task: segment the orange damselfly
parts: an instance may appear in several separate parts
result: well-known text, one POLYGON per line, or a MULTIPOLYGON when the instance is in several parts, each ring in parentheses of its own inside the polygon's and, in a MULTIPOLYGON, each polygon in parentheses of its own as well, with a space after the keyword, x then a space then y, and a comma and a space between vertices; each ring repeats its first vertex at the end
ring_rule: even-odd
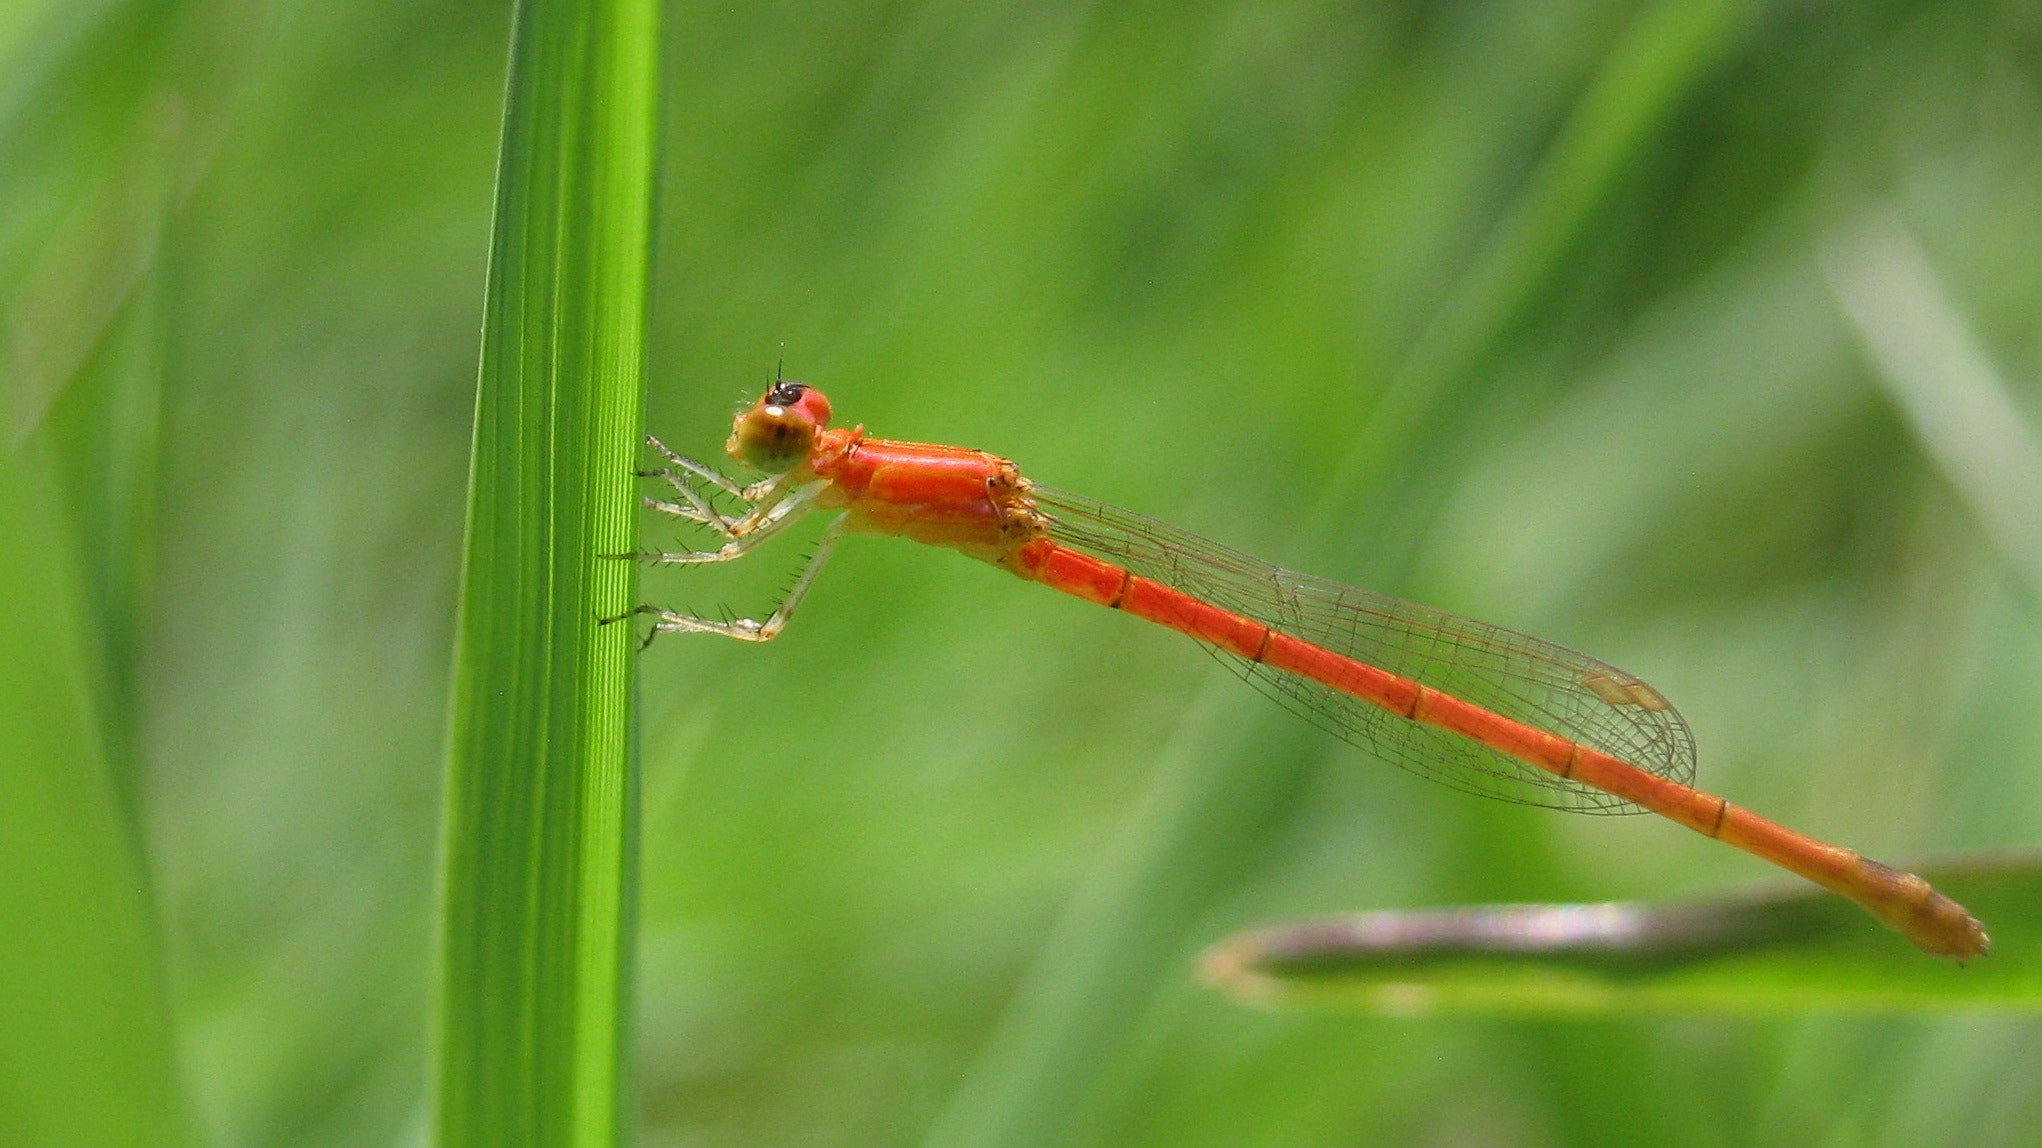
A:
POLYGON ((735 560, 809 511, 839 511, 801 574, 768 618, 714 620, 642 606, 658 632, 696 632, 762 642, 779 634, 845 531, 891 534, 955 549, 1047 586, 1182 632, 1210 647, 1263 693, 1339 737, 1456 788, 1528 804, 1598 813, 1652 812, 1778 865, 1856 902, 1928 953, 1961 960, 1985 954, 1990 943, 1979 922, 1920 878, 1802 834, 1692 787, 1696 751, 1686 722, 1657 691, 1629 673, 1556 644, 1394 598, 1288 571, 1139 515, 1030 482, 1009 460, 974 449, 868 438, 862 428, 832 428, 828 399, 812 386, 780 380, 736 417, 727 450, 765 478, 748 486, 650 440, 671 465, 640 474, 668 480, 679 500, 646 498, 647 506, 711 529, 728 541, 716 550, 638 555, 654 563, 687 565, 735 560), (716 507, 717 491, 746 507, 729 516, 716 507))

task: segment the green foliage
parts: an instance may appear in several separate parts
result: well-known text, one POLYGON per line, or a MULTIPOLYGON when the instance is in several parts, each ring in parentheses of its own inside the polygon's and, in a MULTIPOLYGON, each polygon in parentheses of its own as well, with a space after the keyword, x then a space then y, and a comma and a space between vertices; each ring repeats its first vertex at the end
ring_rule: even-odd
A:
MULTIPOLYGON (((646 364, 648 428, 710 458, 785 347, 788 376, 825 386, 844 422, 1013 456, 1030 476, 1166 519, 1283 564, 1412 597, 1570 644, 1640 674, 1673 698, 1714 793, 1874 857, 2033 846, 2042 811, 2042 628, 2021 458, 1969 449, 1977 415, 2034 443, 2042 353, 2042 78, 2033 5, 1878 3, 668 4, 646 364)), ((627 496, 626 414, 587 397, 574 472, 486 483, 541 445, 474 443, 509 32, 504 5, 246 0, 0 6, 0 354, 9 590, 1 777, 49 833, 0 837, 6 868, 58 876, 17 929, 80 938, 48 1001, 166 1002, 171 1024, 65 1034, 128 1076, 136 1121, 187 1108, 197 1141, 226 1145, 414 1142, 429 1116, 441 800, 465 484, 526 492, 525 526, 627 496)), ((1652 819, 1587 818, 1480 803, 1386 768, 1292 720, 1181 641, 985 568, 891 540, 848 539, 792 626, 767 647, 664 638, 640 658, 644 825, 635 1049, 644 1144, 2020 1144, 2042 1123, 2038 1022, 2022 1011, 1812 1013, 1762 968, 1718 968, 1757 1007, 1702 1017, 1613 1008, 1598 1020, 1241 1008, 1195 977, 1205 947, 1242 929, 1316 913, 1497 902, 1669 901, 1761 876, 1761 867, 1652 819)), ((463 624, 560 628, 546 658, 609 638, 565 600, 630 599, 568 534, 490 564, 523 604, 463 624)), ((566 898, 601 843, 544 836, 553 819, 607 816, 532 764, 519 783, 555 798, 506 872, 469 858, 477 882, 566 898)), ((801 537, 721 571, 651 572, 639 594, 667 606, 753 614, 801 559, 801 537)), ((1992 981, 2033 965, 2021 930, 1975 904, 1999 942, 1960 972, 1894 940, 1864 967, 1992 981)), ((584 680, 533 663, 476 736, 525 738, 584 680)), ((565 288, 534 305, 592 317, 626 312, 565 288)), ((561 166, 561 196, 619 175, 561 166)), ((31 949, 0 951, 0 973, 27 969, 31 949)))

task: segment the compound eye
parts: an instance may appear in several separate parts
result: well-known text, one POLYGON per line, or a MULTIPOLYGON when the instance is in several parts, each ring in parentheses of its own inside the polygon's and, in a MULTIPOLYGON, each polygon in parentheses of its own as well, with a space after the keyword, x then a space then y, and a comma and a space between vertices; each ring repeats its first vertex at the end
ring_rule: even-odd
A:
POLYGON ((815 418, 800 405, 772 403, 774 395, 769 393, 765 401, 740 415, 735 424, 728 448, 731 454, 749 466, 769 474, 780 474, 791 470, 808 460, 818 429, 815 418))

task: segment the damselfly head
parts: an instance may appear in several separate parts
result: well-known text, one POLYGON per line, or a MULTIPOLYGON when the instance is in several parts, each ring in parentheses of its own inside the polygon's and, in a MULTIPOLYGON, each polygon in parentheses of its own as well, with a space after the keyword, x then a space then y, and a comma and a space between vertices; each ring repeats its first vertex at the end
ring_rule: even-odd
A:
POLYGON ((807 461, 818 433, 827 426, 831 415, 830 404, 820 391, 799 382, 778 381, 752 406, 741 412, 734 421, 733 431, 726 448, 733 457, 753 468, 769 474, 783 474, 807 461))

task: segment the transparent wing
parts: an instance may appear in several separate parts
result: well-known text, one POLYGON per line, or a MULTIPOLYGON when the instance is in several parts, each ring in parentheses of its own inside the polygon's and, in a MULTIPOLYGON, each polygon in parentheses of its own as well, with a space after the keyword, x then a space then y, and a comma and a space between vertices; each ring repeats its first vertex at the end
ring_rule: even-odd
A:
MULTIPOLYGON (((1031 491, 1054 540, 1333 652, 1376 666, 1536 728, 1596 749, 1659 776, 1691 785, 1695 765, 1693 738, 1683 718, 1652 687, 1614 667, 1554 643, 1421 605, 1288 571, 1131 512, 1038 485, 1031 491)), ((1253 686, 1317 726, 1412 771, 1458 789, 1518 803, 1596 813, 1643 813, 1643 808, 1594 788, 1566 780, 1461 735, 1408 719, 1303 677, 1207 646, 1253 686)))

